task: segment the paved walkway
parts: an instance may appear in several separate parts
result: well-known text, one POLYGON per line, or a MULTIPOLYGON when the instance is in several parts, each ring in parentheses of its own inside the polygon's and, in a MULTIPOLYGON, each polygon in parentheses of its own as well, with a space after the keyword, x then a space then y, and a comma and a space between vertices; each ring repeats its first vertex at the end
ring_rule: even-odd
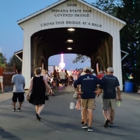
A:
POLYGON ((23 107, 21 112, 11 112, 12 108, 11 103, 12 92, 8 92, 0 95, 0 140, 78 140, 76 139, 83 140, 85 139, 90 140, 98 140, 102 139, 107 140, 111 139, 116 140, 140 140, 140 113, 139 109, 140 105, 140 94, 130 93, 122 93, 123 102, 120 108, 119 106, 116 110, 115 122, 114 127, 110 128, 104 128, 103 125, 104 120, 102 114, 101 97, 96 99, 96 109, 94 112, 94 120, 93 124, 94 132, 89 133, 81 129, 80 118, 80 111, 74 110, 69 110, 69 102, 76 102, 76 100, 72 98, 72 93, 57 92, 55 97, 50 97, 50 100, 46 102, 46 104, 41 116, 43 121, 39 122, 36 118, 34 110, 34 106, 33 106, 27 102, 24 102, 23 107))

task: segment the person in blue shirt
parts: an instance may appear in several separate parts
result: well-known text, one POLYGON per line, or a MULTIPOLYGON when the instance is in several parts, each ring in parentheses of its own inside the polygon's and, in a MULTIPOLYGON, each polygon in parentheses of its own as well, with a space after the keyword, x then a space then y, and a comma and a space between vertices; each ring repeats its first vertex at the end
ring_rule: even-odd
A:
POLYGON ((13 112, 17 111, 21 111, 21 109, 24 99, 24 94, 25 90, 24 92, 25 83, 25 79, 23 75, 22 77, 21 70, 22 69, 17 69, 16 72, 16 74, 12 76, 12 78, 11 83, 15 84, 13 86, 13 95, 12 100, 13 104, 12 102, 13 108, 12 112, 13 110, 13 112), (16 103, 18 99, 19 105, 18 109, 16 109, 16 103))
POLYGON ((102 78, 103 86, 103 113, 105 120, 104 127, 108 127, 110 123, 111 126, 113 124, 114 116, 114 112, 116 105, 116 100, 121 100, 121 94, 119 86, 120 85, 117 77, 113 76, 114 69, 111 67, 110 66, 107 70, 107 75, 102 78), (117 92, 117 97, 116 95, 117 92))
POLYGON ((95 97, 99 95, 100 94, 102 90, 100 89, 97 90, 99 91, 95 91, 97 87, 98 84, 102 85, 102 81, 95 76, 91 75, 91 69, 88 67, 87 67, 84 69, 85 75, 80 76, 76 81, 75 80, 74 86, 76 89, 78 93, 78 85, 81 85, 81 100, 82 110, 84 121, 84 125, 82 127, 83 129, 87 129, 89 133, 93 131, 92 127, 93 115, 92 110, 96 109, 95 108, 95 97), (87 109, 88 111, 88 118, 89 122, 88 120, 88 126, 87 123, 87 109))

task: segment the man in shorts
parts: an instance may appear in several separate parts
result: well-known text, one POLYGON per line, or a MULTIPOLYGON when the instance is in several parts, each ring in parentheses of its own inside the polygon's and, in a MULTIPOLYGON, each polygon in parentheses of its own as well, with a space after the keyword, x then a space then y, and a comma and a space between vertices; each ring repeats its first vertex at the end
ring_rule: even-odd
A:
POLYGON ((87 67, 84 69, 85 75, 80 76, 76 81, 75 80, 74 86, 76 89, 78 93, 78 85, 81 85, 81 97, 82 111, 84 122, 84 126, 83 124, 82 129, 87 129, 88 132, 92 132, 93 130, 92 128, 93 114, 92 110, 96 109, 95 108, 95 97, 96 95, 101 93, 101 90, 99 89, 95 92, 97 85, 98 84, 102 84, 100 79, 99 79, 95 76, 91 75, 91 69, 88 67, 87 67), (87 109, 88 111, 88 126, 87 123, 87 109))
POLYGON ((102 78, 103 86, 103 113, 105 120, 104 127, 108 127, 110 123, 110 127, 111 126, 113 125, 114 115, 115 113, 114 112, 116 105, 116 100, 121 100, 121 94, 119 86, 119 82, 117 77, 113 76, 114 69, 111 67, 110 66, 107 70, 107 75, 102 78), (119 97, 116 97, 116 93, 117 91, 117 96, 119 97))
POLYGON ((15 112, 16 110, 16 103, 18 98, 19 106, 17 110, 17 111, 21 111, 21 107, 24 100, 24 91, 25 83, 25 79, 21 74, 21 69, 17 69, 16 72, 18 74, 13 75, 11 83, 12 82, 14 84, 13 89, 13 95, 12 99, 13 103, 12 102, 13 108, 13 110, 11 111, 15 112))

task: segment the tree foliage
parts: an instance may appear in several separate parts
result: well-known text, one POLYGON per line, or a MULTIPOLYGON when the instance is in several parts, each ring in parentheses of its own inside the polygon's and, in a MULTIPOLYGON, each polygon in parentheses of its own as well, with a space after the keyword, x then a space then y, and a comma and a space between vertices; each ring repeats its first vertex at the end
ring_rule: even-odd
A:
POLYGON ((123 4, 121 8, 120 6, 118 9, 117 17, 125 21, 126 22, 126 26, 121 30, 121 47, 126 50, 137 50, 139 49, 140 33, 140 16, 136 13, 140 13, 140 0, 123 0, 123 4))
POLYGON ((116 0, 118 1, 110 0, 96 0, 96 1, 92 3, 92 5, 101 10, 111 15, 116 17, 118 9, 119 5, 120 7, 122 3, 122 0, 116 0))
POLYGON ((1 52, 0 55, 0 67, 5 68, 5 58, 1 52))
POLYGON ((82 63, 89 59, 90 58, 84 55, 78 54, 77 55, 76 57, 73 61, 73 63, 81 62, 82 63))
POLYGON ((140 17, 138 13, 140 13, 140 0, 123 0, 122 6, 117 8, 119 9, 118 10, 117 17, 125 21, 126 22, 126 26, 122 29, 120 33, 121 39, 121 49, 129 53, 128 57, 122 62, 123 68, 123 73, 125 74, 129 73, 127 74, 133 73, 134 78, 134 82, 137 83, 138 83, 140 76, 138 76, 138 74, 140 70, 140 55, 138 55, 140 51, 140 17))
POLYGON ((7 65, 11 66, 15 65, 16 67, 21 68, 22 67, 22 63, 14 54, 10 59, 9 64, 7 65))

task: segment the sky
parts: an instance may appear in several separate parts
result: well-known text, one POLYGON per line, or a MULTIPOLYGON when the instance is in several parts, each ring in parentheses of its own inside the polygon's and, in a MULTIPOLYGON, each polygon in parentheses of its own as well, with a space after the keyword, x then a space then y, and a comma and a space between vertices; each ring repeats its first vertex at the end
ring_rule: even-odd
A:
MULTIPOLYGON (((7 58, 7 62, 14 54, 14 52, 16 52, 20 50, 22 50, 23 44, 23 31, 17 23, 17 21, 29 15, 34 13, 39 10, 44 8, 58 1, 59 0, 0 0, 0 52, 7 58)), ((81 63, 73 64, 72 61, 76 56, 76 54, 64 54, 64 60, 66 64, 66 69, 82 68, 86 66, 90 66, 90 60, 88 60, 84 63, 83 64, 81 63)), ((60 57, 58 54, 57 56, 53 56, 49 58, 49 65, 58 65, 60 61, 60 57)), ((94 1, 94 0, 85 0, 89 3, 95 2, 94 1)))

